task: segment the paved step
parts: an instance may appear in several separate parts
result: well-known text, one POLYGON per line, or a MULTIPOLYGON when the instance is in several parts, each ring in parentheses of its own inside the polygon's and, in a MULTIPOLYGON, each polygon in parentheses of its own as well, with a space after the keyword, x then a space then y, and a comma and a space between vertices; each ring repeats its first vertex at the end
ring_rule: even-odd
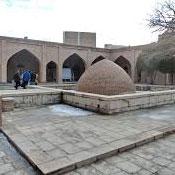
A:
POLYGON ((175 133, 175 127, 173 126, 169 126, 171 127, 167 127, 161 128, 157 130, 153 130, 132 136, 112 142, 111 143, 102 145, 99 147, 94 148, 89 151, 84 151, 80 152, 74 156, 71 155, 66 158, 58 159, 53 160, 45 163, 40 164, 36 164, 35 160, 26 152, 19 147, 5 132, 6 131, 2 131, 10 141, 23 156, 36 168, 43 174, 47 175, 60 174, 68 172, 80 167, 91 164, 96 161, 104 159, 125 151, 135 148, 144 144, 149 143, 173 133, 175 133))

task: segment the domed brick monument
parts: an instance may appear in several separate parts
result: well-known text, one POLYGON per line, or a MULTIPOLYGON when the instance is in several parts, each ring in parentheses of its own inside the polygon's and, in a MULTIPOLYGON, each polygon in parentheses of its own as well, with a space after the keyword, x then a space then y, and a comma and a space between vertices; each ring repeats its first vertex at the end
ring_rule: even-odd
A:
POLYGON ((119 66, 110 60, 105 59, 101 61, 100 61, 88 68, 80 78, 77 84, 77 90, 83 92, 98 94, 105 95, 115 95, 135 92, 135 86, 128 74, 119 66))

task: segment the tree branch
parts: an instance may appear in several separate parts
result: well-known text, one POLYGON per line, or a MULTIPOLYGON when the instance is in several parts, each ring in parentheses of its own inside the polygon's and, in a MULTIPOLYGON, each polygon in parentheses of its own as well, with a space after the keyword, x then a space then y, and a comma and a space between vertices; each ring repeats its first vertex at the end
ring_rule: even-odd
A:
POLYGON ((154 31, 163 31, 167 29, 170 29, 174 31, 175 29, 175 3, 172 1, 165 1, 164 4, 160 4, 160 7, 156 9, 155 10, 153 16, 152 14, 149 20, 149 26, 152 28, 158 28, 154 31))

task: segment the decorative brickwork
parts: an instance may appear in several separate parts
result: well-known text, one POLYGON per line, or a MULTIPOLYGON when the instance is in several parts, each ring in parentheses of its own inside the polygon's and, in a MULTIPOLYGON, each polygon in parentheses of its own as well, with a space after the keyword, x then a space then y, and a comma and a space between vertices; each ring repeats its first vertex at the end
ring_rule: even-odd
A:
POLYGON ((116 95, 126 93, 134 92, 135 90, 135 86, 132 81, 130 77, 128 75, 123 69, 113 62, 105 59, 93 65, 83 74, 78 82, 77 86, 77 90, 79 91, 97 94, 108 95, 116 95))

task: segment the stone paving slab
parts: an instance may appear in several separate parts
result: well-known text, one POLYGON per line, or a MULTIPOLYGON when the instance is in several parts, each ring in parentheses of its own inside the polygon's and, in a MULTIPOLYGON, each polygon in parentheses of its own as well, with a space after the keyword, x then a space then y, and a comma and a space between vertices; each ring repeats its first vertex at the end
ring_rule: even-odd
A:
POLYGON ((65 175, 134 175, 174 175, 175 173, 175 134, 171 134, 173 135, 167 137, 145 145, 131 150, 111 157, 103 160, 100 160, 90 165, 79 168, 71 172, 64 174, 65 175))
POLYGON ((50 107, 32 109, 20 110, 13 112, 3 113, 3 130, 23 153, 27 156, 29 160, 39 168, 44 174, 48 174, 56 172, 60 174, 64 172, 72 170, 83 165, 88 164, 100 159, 111 156, 115 154, 141 145, 154 140, 174 131, 175 125, 175 106, 173 105, 154 109, 131 112, 118 115, 104 116, 106 115, 98 115, 93 113, 90 115, 84 116, 77 116, 73 114, 60 113, 52 111, 50 107), (166 112, 169 115, 162 115, 166 112), (159 113, 159 117, 155 117, 158 115, 159 113))
POLYGON ((18 154, 18 153, 9 143, 3 134, 0 131, 0 175, 34 175, 38 174, 26 160, 18 154))

